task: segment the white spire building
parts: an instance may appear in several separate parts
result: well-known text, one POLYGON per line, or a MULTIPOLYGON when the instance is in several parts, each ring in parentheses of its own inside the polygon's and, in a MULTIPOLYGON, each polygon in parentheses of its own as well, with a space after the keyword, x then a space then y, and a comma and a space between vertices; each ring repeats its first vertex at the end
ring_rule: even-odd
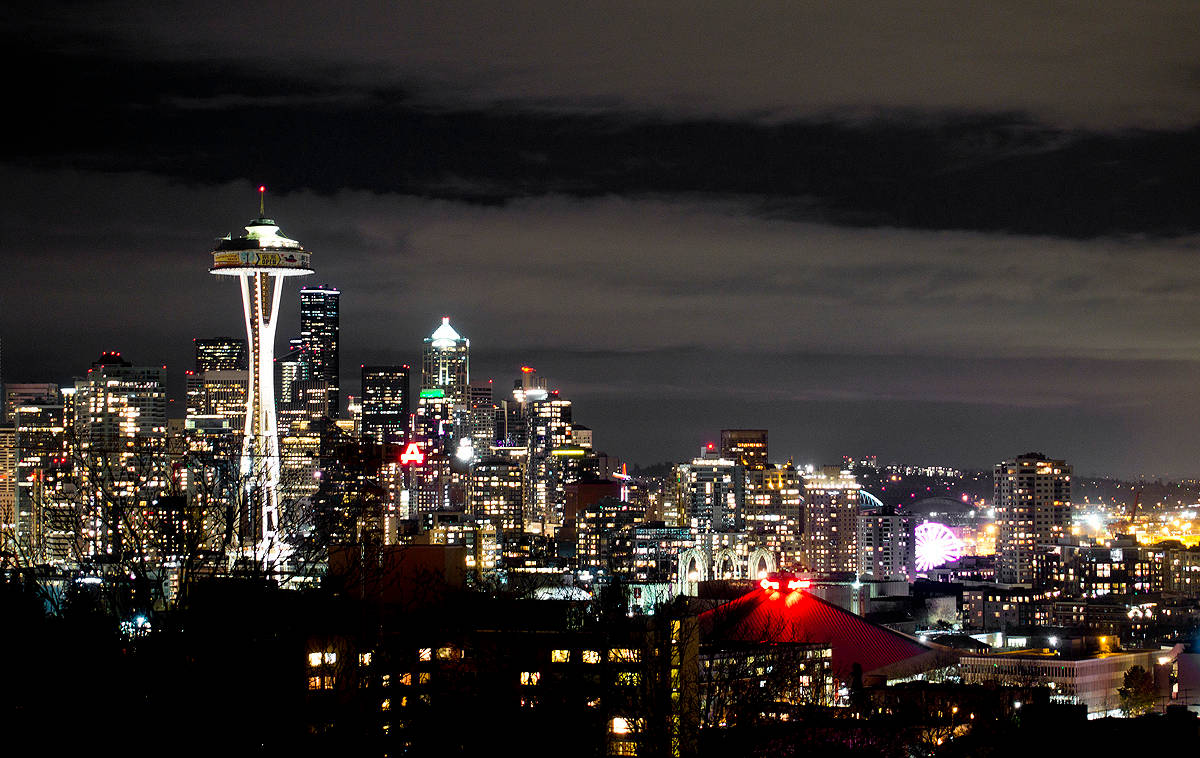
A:
POLYGON ((441 325, 424 341, 421 390, 443 390, 447 406, 463 406, 467 403, 469 379, 469 340, 463 337, 451 326, 449 317, 443 317, 441 325))

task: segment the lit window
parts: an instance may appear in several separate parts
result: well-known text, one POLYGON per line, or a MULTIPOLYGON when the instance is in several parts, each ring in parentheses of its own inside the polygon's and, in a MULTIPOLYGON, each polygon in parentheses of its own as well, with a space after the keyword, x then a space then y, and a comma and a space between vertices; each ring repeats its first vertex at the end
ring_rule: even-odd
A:
POLYGON ((581 658, 584 663, 592 664, 599 663, 601 659, 599 651, 591 650, 583 650, 581 653, 581 658))
POLYGON ((318 676, 310 676, 308 679, 308 690, 317 690, 321 688, 322 677, 318 676))
POLYGON ((627 686, 635 686, 641 683, 641 672, 622 671, 617 673, 616 682, 618 685, 627 686))
POLYGON ((384 688, 390 686, 391 682, 391 674, 384 674, 381 678, 381 684, 384 688))
POLYGON ((556 663, 565 663, 569 661, 569 650, 561 649, 551 650, 551 662, 556 663))
POLYGON ((322 661, 322 654, 319 652, 308 653, 308 662, 310 667, 315 667, 320 665, 322 661))
POLYGON ((323 689, 334 689, 334 676, 325 676, 323 679, 323 689))
POLYGON ((532 672, 520 672, 520 681, 522 685, 537 685, 540 681, 541 673, 536 671, 532 672))
POLYGON ((324 663, 329 664, 335 664, 337 661, 337 652, 325 652, 323 655, 324 663))
POLYGON ((609 661, 632 662, 636 662, 640 661, 640 651, 626 648, 614 649, 609 650, 609 661))
POLYGON ((409 673, 404 673, 399 675, 399 684, 403 686, 410 686, 412 683, 412 675, 409 673))
POLYGON ((432 658, 432 648, 423 648, 418 651, 418 657, 420 661, 430 661, 432 658))
POLYGON ((629 734, 629 724, 627 719, 619 716, 612 719, 611 730, 613 734, 629 734))
POLYGON ((452 660, 460 657, 459 652, 455 647, 443 647, 437 649, 437 658, 440 660, 452 660))
POLYGON ((391 705, 391 699, 385 699, 381 701, 380 709, 384 712, 390 711, 391 705))
POLYGON ((418 684, 427 684, 430 679, 430 674, 427 672, 421 672, 418 676, 418 684))
POLYGON ((372 661, 372 653, 370 652, 359 653, 359 664, 362 666, 370 666, 372 661))

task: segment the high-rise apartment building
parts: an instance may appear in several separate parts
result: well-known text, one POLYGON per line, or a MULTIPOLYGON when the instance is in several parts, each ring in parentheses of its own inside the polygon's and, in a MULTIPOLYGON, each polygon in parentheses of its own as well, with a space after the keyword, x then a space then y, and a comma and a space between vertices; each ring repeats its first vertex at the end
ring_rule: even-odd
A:
POLYGON ((722 457, 713 445, 703 448, 700 455, 689 463, 677 467, 681 490, 680 497, 688 525, 702 533, 709 532, 733 532, 742 528, 744 495, 744 468, 735 461, 722 457))
POLYGON ((745 491, 743 514, 744 529, 754 546, 764 548, 775 554, 780 570, 800 571, 802 567, 802 554, 801 539, 803 530, 804 482, 801 474, 792 464, 767 468, 759 474, 758 482, 752 486, 748 482, 745 491))
POLYGON ((1039 544, 1050 544, 1069 533, 1071 517, 1071 466, 1062 460, 1048 459, 1043 453, 1025 453, 994 467, 994 502, 997 530, 997 580, 1008 583, 1032 583, 1035 578, 1035 552, 1039 544))
POLYGON ((151 526, 141 530, 140 514, 149 510, 168 483, 170 475, 167 454, 167 404, 164 367, 137 367, 117 353, 103 353, 88 371, 86 378, 76 380, 72 393, 64 393, 65 402, 72 407, 63 413, 73 424, 66 447, 77 463, 75 470, 83 517, 83 550, 85 555, 119 557, 134 548, 144 555, 153 548, 156 537, 151 526))
POLYGON ((861 502, 860 485, 852 474, 835 466, 823 467, 820 473, 805 477, 805 504, 803 547, 808 569, 820 575, 838 572, 856 572, 858 563, 857 546, 857 521, 861 502))
POLYGON ((193 340, 195 357, 195 373, 211 371, 244 371, 248 369, 248 360, 245 340, 229 338, 198 338, 193 340))
POLYGON ((324 381, 329 398, 328 407, 330 414, 335 415, 340 411, 340 290, 321 285, 314 287, 305 287, 300 289, 300 339, 303 350, 303 359, 309 366, 309 379, 324 381))
POLYGON ((881 580, 905 580, 914 574, 913 535, 913 525, 910 517, 897 513, 895 508, 884 506, 864 510, 858 515, 857 534, 858 566, 856 575, 881 580))
POLYGON ((472 465, 468 498, 469 509, 476 522, 491 524, 501 536, 523 531, 523 495, 524 467, 520 461, 502 457, 485 457, 472 465))
POLYGON ((443 317, 441 325, 424 342, 422 365, 421 389, 439 389, 443 391, 448 404, 452 406, 467 406, 469 375, 469 340, 463 337, 451 326, 449 317, 443 317))
POLYGON ((385 366, 362 366, 362 392, 361 397, 362 435, 380 443, 395 443, 405 439, 408 431, 410 410, 410 367, 406 364, 385 366))

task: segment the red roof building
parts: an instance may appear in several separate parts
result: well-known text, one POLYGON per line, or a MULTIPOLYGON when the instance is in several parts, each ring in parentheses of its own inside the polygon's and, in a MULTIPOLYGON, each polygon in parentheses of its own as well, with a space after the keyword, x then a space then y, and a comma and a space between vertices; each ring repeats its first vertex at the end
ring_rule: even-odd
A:
POLYGON ((701 614, 700 625, 706 642, 775 643, 809 643, 828 644, 832 651, 832 672, 843 684, 851 681, 854 663, 861 666, 865 683, 880 683, 955 664, 958 656, 952 649, 922 643, 914 638, 870 622, 857 615, 817 597, 802 589, 787 589, 786 582, 781 590, 774 587, 756 588, 745 595, 701 614))

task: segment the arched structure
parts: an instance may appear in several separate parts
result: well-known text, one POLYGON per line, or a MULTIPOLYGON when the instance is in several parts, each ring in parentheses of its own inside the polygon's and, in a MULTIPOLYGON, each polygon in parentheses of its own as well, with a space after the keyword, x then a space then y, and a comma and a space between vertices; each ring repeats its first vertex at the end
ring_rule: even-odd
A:
POLYGON ((699 582, 707 581, 709 577, 709 558, 705 551, 699 548, 691 548, 679 554, 678 577, 679 593, 694 596, 698 593, 698 586, 699 582))
POLYGON ((720 579, 741 579, 743 574, 743 566, 736 552, 731 548, 722 548, 715 553, 712 565, 713 578, 720 579))
POLYGON ((775 573, 778 569, 777 561, 774 553, 764 548, 759 547, 750 552, 747 562, 746 577, 753 579, 757 579, 768 574, 775 573))
POLYGON ((859 489, 860 506, 863 508, 880 508, 884 506, 880 499, 864 489, 859 489))

